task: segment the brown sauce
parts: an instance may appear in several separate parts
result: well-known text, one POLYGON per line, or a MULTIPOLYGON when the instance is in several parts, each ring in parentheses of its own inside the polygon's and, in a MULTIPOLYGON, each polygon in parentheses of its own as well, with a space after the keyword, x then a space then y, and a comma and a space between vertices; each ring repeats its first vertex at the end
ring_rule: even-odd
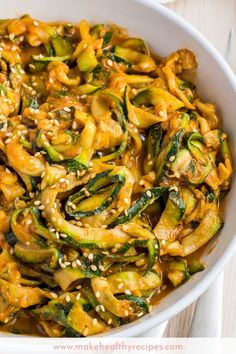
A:
POLYGON ((0 326, 0 333, 2 332, 6 332, 16 334, 25 335, 40 336, 44 335, 38 324, 38 321, 32 317, 28 315, 23 311, 19 311, 13 320, 8 323, 8 324, 0 326))

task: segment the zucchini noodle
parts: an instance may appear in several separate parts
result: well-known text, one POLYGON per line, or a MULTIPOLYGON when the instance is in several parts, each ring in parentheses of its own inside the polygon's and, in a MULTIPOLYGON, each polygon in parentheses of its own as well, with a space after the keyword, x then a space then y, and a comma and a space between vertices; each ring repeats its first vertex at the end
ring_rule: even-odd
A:
POLYGON ((227 135, 222 129, 214 105, 201 100, 191 79, 197 67, 196 57, 189 49, 181 49, 162 60, 151 54, 145 40, 128 36, 125 30, 115 25, 90 25, 85 19, 78 24, 62 23, 44 23, 25 15, 18 19, 1 20, 0 27, 0 314, 1 330, 27 334, 31 333, 53 337, 77 337, 94 335, 133 321, 150 312, 155 301, 166 292, 184 283, 195 273, 204 270, 198 251, 217 234, 223 223, 220 208, 221 202, 229 188, 232 174, 232 163, 227 135), (27 327, 28 320, 32 325, 27 327))

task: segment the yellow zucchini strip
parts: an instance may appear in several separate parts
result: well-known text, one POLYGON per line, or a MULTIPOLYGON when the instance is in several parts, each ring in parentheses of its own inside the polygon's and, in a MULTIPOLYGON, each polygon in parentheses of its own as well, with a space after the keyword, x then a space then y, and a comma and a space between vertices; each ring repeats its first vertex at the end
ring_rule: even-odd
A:
POLYGON ((6 145, 6 152, 8 160, 11 166, 17 171, 23 174, 36 177, 41 176, 45 168, 45 165, 39 157, 32 156, 24 149, 22 145, 18 140, 19 139, 15 139, 6 145))
POLYGON ((110 288, 110 286, 107 279, 103 278, 95 278, 91 280, 91 284, 96 297, 97 297, 98 302, 108 310, 115 315, 119 317, 126 317, 128 316, 130 311, 129 308, 129 302, 125 300, 117 300, 114 296, 110 288))

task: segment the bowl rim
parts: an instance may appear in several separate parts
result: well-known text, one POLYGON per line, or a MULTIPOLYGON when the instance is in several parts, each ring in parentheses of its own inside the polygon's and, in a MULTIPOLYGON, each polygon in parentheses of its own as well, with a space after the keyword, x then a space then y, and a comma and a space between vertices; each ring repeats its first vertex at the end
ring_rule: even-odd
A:
MULTIPOLYGON (((161 311, 149 318, 143 317, 143 320, 138 322, 136 321, 118 328, 114 331, 109 331, 102 334, 90 337, 88 338, 107 338, 111 337, 122 338, 138 336, 143 332, 148 330, 165 322, 188 306, 204 293, 221 272, 236 250, 236 237, 232 237, 232 239, 225 250, 215 263, 213 267, 209 270, 203 278, 194 284, 190 291, 167 308, 161 311)), ((140 4, 153 10, 170 21, 175 23, 186 32, 188 32, 194 39, 216 62, 232 88, 236 92, 236 76, 225 60, 214 47, 200 32, 184 19, 174 12, 159 3, 155 0, 132 0, 132 2, 140 4)), ((54 343, 59 340, 65 341, 69 338, 54 338, 36 337, 21 335, 13 335, 9 333, 0 332, 0 341, 3 339, 25 339, 29 340, 29 344, 37 341, 39 345, 49 341, 54 343)))

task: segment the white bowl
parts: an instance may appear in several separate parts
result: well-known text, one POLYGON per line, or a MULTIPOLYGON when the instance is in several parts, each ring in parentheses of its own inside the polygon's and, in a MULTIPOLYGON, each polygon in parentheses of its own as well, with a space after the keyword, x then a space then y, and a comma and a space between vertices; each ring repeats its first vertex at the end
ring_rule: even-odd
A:
MULTIPOLYGON (((25 13, 30 13, 33 17, 48 21, 66 20, 76 22, 83 18, 93 22, 104 22, 108 21, 116 23, 128 29, 131 34, 144 38, 158 54, 164 56, 180 48, 188 48, 194 51, 199 62, 196 81, 199 92, 203 98, 217 103, 218 111, 222 118, 225 130, 230 134, 232 151, 235 157, 236 141, 232 138, 236 135, 235 112, 236 90, 236 80, 233 73, 224 60, 212 46, 191 26, 172 12, 157 4, 155 0, 71 0, 67 1, 61 0, 42 0, 38 1, 26 0, 22 1, 16 0, 0 0, 1 16, 3 18, 20 16, 25 13)), ((194 275, 192 279, 168 295, 153 309, 152 313, 132 323, 106 333, 105 336, 128 337, 136 336, 172 317, 189 305, 206 290, 223 269, 226 263, 234 252, 236 248, 236 240, 235 236, 236 222, 235 211, 236 187, 234 179, 227 200, 225 214, 225 225, 217 237, 210 243, 205 251, 204 259, 208 266, 205 271, 194 275), (214 251, 209 253, 214 244, 214 251)))

